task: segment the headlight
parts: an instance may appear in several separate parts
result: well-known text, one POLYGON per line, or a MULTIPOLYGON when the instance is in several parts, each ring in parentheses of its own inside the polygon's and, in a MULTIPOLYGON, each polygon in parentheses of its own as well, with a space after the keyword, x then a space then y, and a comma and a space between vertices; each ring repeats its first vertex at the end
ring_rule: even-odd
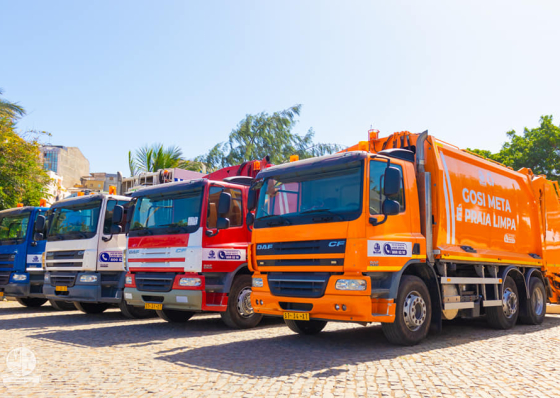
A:
POLYGON ((366 290, 367 284, 365 280, 343 279, 341 279, 336 282, 335 289, 338 290, 345 290, 362 291, 366 290))
POLYGON ((27 274, 13 274, 12 278, 14 282, 15 281, 23 281, 27 280, 27 274))
POLYGON ((132 279, 132 276, 126 276, 125 280, 125 284, 128 285, 132 285, 133 282, 132 281, 133 277, 132 279))
POLYGON ((253 278, 252 281, 252 286, 255 287, 259 288, 263 287, 264 283, 262 278, 253 278))
POLYGON ((97 281, 97 275, 81 275, 79 281, 85 283, 92 283, 97 281))
POLYGON ((200 286, 201 284, 201 279, 199 278, 181 278, 179 281, 179 286, 190 287, 200 286))
POLYGON ((50 280, 50 276, 49 274, 45 274, 44 277, 44 282, 49 282, 50 280))

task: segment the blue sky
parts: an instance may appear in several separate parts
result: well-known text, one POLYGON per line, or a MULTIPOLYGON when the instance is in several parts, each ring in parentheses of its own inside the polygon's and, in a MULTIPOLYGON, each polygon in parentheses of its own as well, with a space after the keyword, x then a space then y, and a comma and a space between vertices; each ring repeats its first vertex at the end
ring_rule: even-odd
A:
POLYGON ((0 31, 3 38, 0 82, 5 98, 22 104, 29 114, 19 122, 20 129, 37 129, 52 132, 51 144, 78 146, 90 161, 90 172, 122 170, 128 176, 127 151, 153 142, 180 146, 188 159, 203 153, 226 137, 245 115, 280 110, 299 103, 304 104, 296 132, 303 134, 312 126, 318 141, 352 145, 365 138, 371 125, 384 135, 403 130, 418 132, 428 129, 432 135, 459 146, 498 150, 506 138, 505 131, 537 126, 541 115, 552 114, 560 125, 560 1, 421 1, 151 1, 0 1, 0 31))

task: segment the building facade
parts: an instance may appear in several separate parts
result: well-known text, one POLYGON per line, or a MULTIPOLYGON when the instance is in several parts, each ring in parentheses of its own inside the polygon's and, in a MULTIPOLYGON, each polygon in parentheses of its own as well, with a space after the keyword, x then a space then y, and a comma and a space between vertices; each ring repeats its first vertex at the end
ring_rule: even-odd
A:
POLYGON ((40 148, 43 165, 46 170, 51 171, 62 177, 64 181, 64 185, 69 188, 81 184, 81 177, 85 175, 89 175, 89 162, 87 159, 77 147, 68 147, 53 145, 43 145, 40 148))

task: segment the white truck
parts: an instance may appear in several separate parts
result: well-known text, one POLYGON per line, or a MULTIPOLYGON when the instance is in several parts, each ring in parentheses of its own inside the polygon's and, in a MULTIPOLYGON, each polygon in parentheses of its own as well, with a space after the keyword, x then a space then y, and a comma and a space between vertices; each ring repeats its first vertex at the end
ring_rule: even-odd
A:
POLYGON ((37 232, 46 234, 47 241, 44 257, 45 272, 43 293, 47 299, 73 302, 77 309, 88 314, 101 313, 113 305, 117 305, 125 316, 133 319, 155 315, 155 312, 127 305, 123 298, 126 269, 124 254, 126 247, 126 237, 120 225, 113 223, 113 212, 121 213, 119 218, 123 218, 123 207, 132 199, 128 197, 108 194, 96 194, 70 198, 54 203, 47 213, 47 225, 45 229, 37 232))

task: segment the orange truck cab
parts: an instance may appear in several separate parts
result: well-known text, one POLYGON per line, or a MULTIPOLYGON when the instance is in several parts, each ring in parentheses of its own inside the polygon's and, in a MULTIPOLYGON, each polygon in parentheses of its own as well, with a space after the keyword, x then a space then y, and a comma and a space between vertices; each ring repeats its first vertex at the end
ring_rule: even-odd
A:
POLYGON ((380 139, 374 131, 368 140, 337 154, 274 166, 260 172, 249 199, 248 224, 254 226, 248 261, 253 271, 253 308, 258 313, 281 316, 293 331, 303 334, 319 333, 329 321, 367 323, 379 321, 388 340, 395 344, 412 345, 422 340, 431 328, 440 331, 443 319, 470 318, 485 314, 491 326, 501 329, 512 328, 518 320, 531 324, 540 324, 544 319, 547 301, 558 302, 560 289, 560 205, 557 185, 524 169, 517 172, 438 140, 427 133, 417 134, 402 132, 380 139))

